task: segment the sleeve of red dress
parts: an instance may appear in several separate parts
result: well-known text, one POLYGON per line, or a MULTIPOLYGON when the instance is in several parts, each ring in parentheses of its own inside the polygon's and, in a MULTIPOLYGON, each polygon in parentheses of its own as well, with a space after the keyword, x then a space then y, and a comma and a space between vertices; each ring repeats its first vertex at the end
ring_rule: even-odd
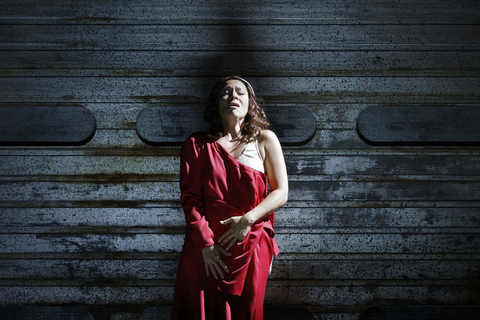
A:
POLYGON ((191 233, 196 251, 214 244, 214 234, 204 216, 204 208, 201 197, 201 177, 202 161, 201 150, 196 143, 195 138, 191 136, 183 143, 180 158, 180 176, 181 204, 183 208, 187 225, 187 233, 191 233))

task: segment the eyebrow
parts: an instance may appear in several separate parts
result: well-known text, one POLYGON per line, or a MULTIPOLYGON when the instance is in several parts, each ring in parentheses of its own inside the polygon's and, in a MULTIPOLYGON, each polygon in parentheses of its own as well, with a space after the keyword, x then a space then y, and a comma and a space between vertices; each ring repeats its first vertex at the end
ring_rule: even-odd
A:
POLYGON ((237 86, 233 87, 235 86, 226 86, 221 90, 224 90, 228 88, 235 88, 240 89, 246 91, 244 88, 237 86))

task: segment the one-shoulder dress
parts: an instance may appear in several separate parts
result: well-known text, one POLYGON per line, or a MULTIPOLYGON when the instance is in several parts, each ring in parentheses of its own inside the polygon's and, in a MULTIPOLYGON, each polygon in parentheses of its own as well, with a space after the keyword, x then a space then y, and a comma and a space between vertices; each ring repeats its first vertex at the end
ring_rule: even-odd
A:
POLYGON ((262 171, 246 165, 236 159, 216 141, 203 132, 196 132, 186 139, 182 146, 180 161, 180 176, 181 204, 183 208, 187 225, 186 229, 185 240, 178 265, 171 316, 172 320, 194 319, 203 320, 213 319, 238 320, 263 320, 263 307, 266 285, 273 254, 278 256, 279 250, 275 241, 273 227, 274 213, 253 225, 245 238, 230 248, 231 256, 221 255, 231 273, 224 273, 224 279, 215 279, 212 274, 207 278, 202 253, 202 249, 215 243, 223 233, 229 229, 230 225, 223 225, 219 222, 230 217, 244 214, 259 204, 268 194, 267 177, 262 171))

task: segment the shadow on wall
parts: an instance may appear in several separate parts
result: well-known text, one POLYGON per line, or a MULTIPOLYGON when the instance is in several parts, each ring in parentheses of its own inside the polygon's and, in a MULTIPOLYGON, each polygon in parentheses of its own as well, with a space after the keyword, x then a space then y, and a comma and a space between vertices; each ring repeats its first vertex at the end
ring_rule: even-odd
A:
MULTIPOLYGON (((199 77, 197 78, 205 92, 205 102, 210 91, 215 83, 219 78, 234 75, 245 76, 255 70, 256 61, 250 50, 249 43, 252 43, 251 38, 257 36, 249 32, 245 32, 246 28, 240 29, 238 22, 247 20, 252 14, 254 9, 249 2, 243 2, 240 11, 238 6, 230 6, 223 1, 218 0, 216 5, 211 10, 218 10, 220 19, 224 21, 228 25, 226 33, 220 30, 226 30, 220 25, 211 25, 211 28, 218 30, 220 32, 212 32, 218 39, 208 39, 219 45, 215 52, 216 54, 209 55, 209 58, 205 58, 199 69, 204 70, 210 77, 199 77), (226 44, 232 44, 224 50, 226 44), (239 60, 239 51, 242 57, 239 60)), ((203 112, 203 104, 201 107, 203 112)))

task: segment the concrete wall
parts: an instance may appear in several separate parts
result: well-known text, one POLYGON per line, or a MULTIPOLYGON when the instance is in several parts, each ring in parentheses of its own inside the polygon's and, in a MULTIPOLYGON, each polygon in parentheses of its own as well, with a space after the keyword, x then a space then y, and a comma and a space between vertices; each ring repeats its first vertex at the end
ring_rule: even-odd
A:
POLYGON ((200 109, 217 77, 237 73, 249 79, 258 95, 264 97, 269 107, 301 106, 310 110, 317 119, 317 131, 312 140, 301 146, 284 147, 291 189, 288 203, 276 213, 277 238, 282 254, 275 260, 267 289, 266 304, 302 306, 321 319, 354 319, 368 306, 391 305, 474 305, 480 302, 480 147, 446 147, 370 146, 360 139, 354 126, 359 113, 369 106, 383 105, 444 106, 479 106, 480 94, 480 9, 477 1, 414 0, 398 1, 189 1, 118 0, 114 1, 0 1, 0 106, 85 106, 96 118, 96 132, 92 140, 83 146, 0 146, 0 305, 87 305, 96 316, 114 319, 134 319, 145 307, 170 305, 178 255, 183 242, 184 217, 178 200, 179 146, 148 146, 137 137, 135 123, 139 113, 147 107, 196 106, 200 109))

